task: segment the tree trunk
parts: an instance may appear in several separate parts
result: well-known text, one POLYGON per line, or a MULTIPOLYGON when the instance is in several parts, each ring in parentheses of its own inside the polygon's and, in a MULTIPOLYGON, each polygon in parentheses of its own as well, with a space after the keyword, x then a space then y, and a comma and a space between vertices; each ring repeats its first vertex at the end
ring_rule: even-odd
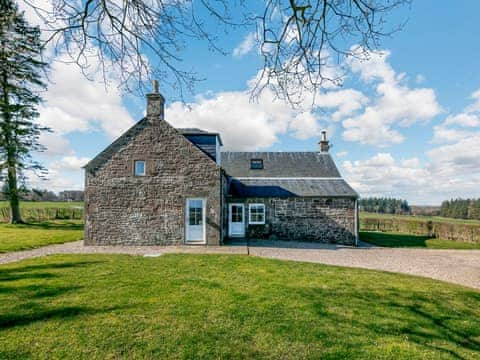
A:
POLYGON ((17 185, 17 177, 16 170, 15 166, 10 166, 9 164, 8 169, 8 188, 9 198, 11 210, 11 223, 16 224, 23 223, 21 216, 19 202, 19 197, 17 185))
POLYGON ((16 169, 17 161, 15 147, 13 140, 14 135, 13 133, 11 121, 11 115, 9 107, 9 95, 7 90, 8 78, 4 69, 2 76, 3 86, 3 110, 2 108, 4 124, 3 128, 5 141, 7 150, 7 160, 6 158, 8 177, 8 195, 11 211, 11 223, 16 224, 23 223, 21 216, 19 204, 19 199, 17 179, 17 167, 16 169))

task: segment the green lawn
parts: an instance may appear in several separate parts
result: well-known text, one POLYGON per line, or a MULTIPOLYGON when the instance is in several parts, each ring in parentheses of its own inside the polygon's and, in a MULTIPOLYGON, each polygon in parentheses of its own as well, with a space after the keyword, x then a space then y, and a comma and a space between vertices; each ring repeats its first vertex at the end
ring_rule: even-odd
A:
POLYGON ((434 221, 446 223, 459 224, 472 224, 476 225, 480 224, 480 220, 472 220, 460 219, 448 218, 437 216, 419 216, 403 215, 385 214, 381 214, 365 212, 360 212, 360 221, 362 218, 385 219, 401 219, 419 221, 434 221))
MULTIPOLYGON (((20 203, 20 207, 23 208, 38 208, 42 209, 49 208, 83 208, 84 204, 83 202, 43 202, 25 201, 21 201, 20 203)), ((0 201, 0 208, 8 208, 9 206, 8 202, 6 201, 0 201)))
POLYGON ((172 254, 154 258, 144 258, 121 255, 59 255, 0 266, 0 359, 161 359, 260 358, 279 359, 324 358, 401 359, 478 358, 480 354, 480 291, 428 279, 373 271, 232 255, 201 255, 172 254))
POLYGON ((38 222, 26 224, 16 225, 2 223, 0 226, 0 253, 29 249, 47 245, 79 240, 83 239, 83 223, 79 220, 57 220, 46 222, 38 222))
POLYGON ((438 249, 480 249, 480 244, 474 244, 459 242, 451 240, 446 240, 431 238, 427 236, 423 236, 404 234, 385 232, 374 232, 360 231, 360 239, 365 242, 379 246, 388 247, 414 247, 438 249))

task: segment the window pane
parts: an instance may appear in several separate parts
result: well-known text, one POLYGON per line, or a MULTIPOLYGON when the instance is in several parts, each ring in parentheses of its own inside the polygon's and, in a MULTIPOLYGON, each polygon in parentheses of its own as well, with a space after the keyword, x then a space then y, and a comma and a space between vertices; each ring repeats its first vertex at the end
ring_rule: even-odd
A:
POLYGON ((251 169, 263 169, 263 159, 251 159, 251 169))
POLYGON ((263 204, 251 204, 249 209, 250 209, 249 221, 252 223, 264 223, 265 221, 265 208, 263 204))
POLYGON ((231 209, 232 215, 232 222, 243 222, 243 214, 242 209, 244 209, 240 206, 232 205, 232 211, 231 209))
POLYGON ((145 175, 145 161, 135 161, 135 175, 145 175))
POLYGON ((202 207, 198 208, 194 207, 190 207, 189 210, 189 225, 202 225, 203 219, 203 211, 202 207))

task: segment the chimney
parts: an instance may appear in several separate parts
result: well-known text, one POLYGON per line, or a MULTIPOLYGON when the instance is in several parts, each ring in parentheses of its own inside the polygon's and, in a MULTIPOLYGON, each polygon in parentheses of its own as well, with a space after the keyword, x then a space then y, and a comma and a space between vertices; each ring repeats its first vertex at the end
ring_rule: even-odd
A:
POLYGON ((147 116, 151 122, 162 120, 164 119, 164 106, 165 100, 163 96, 159 93, 158 88, 158 80, 153 81, 154 92, 147 95, 147 116))
POLYGON ((327 139, 326 135, 326 131, 324 130, 323 129, 322 134, 321 141, 319 142, 320 148, 320 152, 323 153, 328 153, 330 147, 329 142, 327 139))

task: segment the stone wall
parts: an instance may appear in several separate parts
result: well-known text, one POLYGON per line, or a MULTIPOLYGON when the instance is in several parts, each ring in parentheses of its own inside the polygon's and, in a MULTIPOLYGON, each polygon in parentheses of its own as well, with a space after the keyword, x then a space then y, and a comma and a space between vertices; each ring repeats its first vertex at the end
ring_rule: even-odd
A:
POLYGON ((287 197, 289 198, 249 198, 245 199, 233 198, 228 199, 228 203, 245 203, 245 214, 246 236, 253 238, 263 238, 305 241, 326 242, 355 245, 355 199, 342 198, 287 197), (266 225, 248 225, 249 203, 261 203, 265 204, 266 220, 266 225))
POLYGON ((206 234, 207 244, 218 245, 221 241, 221 170, 217 164, 165 121, 158 118, 151 121, 105 163, 98 169, 90 169, 86 171, 85 190, 85 245, 176 245, 184 243, 185 233, 185 206, 187 197, 199 197, 206 198, 206 234), (146 160, 146 177, 134 176, 133 167, 135 160, 146 160))

